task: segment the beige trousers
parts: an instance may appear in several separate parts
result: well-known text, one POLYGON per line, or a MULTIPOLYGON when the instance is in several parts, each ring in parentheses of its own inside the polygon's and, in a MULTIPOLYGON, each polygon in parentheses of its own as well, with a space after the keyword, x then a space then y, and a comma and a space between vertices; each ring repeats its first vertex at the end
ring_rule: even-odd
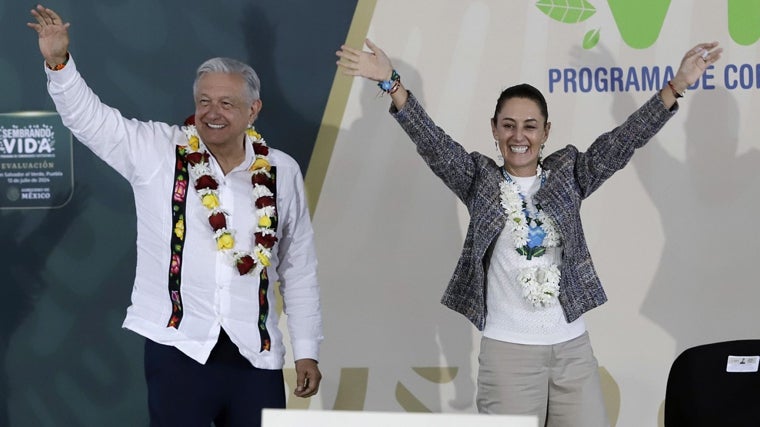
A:
POLYGON ((527 345, 504 342, 483 337, 481 342, 478 379, 477 406, 479 413, 526 415, 538 415, 540 427, 609 427, 601 389, 597 361, 593 354, 587 331, 579 337, 563 343, 552 345, 527 345))

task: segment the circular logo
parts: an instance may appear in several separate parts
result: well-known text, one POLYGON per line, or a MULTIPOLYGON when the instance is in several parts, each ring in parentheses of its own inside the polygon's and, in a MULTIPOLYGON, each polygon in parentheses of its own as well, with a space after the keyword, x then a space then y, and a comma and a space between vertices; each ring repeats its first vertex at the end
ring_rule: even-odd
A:
POLYGON ((20 196, 20 192, 18 187, 14 186, 12 186, 7 189, 6 194, 7 199, 14 202, 18 200, 20 196))

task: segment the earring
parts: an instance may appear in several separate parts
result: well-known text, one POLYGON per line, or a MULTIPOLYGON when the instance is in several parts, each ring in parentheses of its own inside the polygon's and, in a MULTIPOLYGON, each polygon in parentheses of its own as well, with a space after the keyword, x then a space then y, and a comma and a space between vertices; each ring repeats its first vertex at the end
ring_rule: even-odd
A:
POLYGON ((504 162, 504 159, 499 149, 497 140, 494 141, 497 154, 496 157, 498 162, 504 162))

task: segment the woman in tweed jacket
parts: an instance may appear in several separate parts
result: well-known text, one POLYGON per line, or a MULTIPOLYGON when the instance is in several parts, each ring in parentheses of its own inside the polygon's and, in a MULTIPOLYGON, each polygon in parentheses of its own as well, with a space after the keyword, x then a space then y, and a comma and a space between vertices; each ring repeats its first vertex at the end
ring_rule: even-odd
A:
POLYGON ((685 54, 673 79, 618 127, 599 136, 585 153, 570 144, 541 160, 541 153, 551 130, 546 102, 540 91, 527 84, 513 86, 500 93, 490 127, 503 165, 478 152, 469 153, 434 123, 413 95, 403 85, 386 54, 367 39, 371 53, 344 46, 337 53, 343 73, 378 81, 378 86, 392 96, 391 113, 407 133, 423 159, 468 208, 470 219, 462 253, 441 303, 467 317, 483 334, 479 358, 477 408, 482 413, 535 414, 541 426, 608 426, 598 375, 598 367, 581 314, 606 302, 606 296, 594 268, 584 236, 580 215, 581 202, 630 160, 635 150, 648 142, 678 109, 676 101, 722 53, 716 42, 699 44, 685 54))

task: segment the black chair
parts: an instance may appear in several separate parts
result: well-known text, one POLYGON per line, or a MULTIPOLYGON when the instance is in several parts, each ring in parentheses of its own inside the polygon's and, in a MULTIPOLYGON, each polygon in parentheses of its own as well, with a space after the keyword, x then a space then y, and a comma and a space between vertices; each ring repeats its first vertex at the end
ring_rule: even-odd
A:
POLYGON ((745 359, 732 359, 732 370, 752 368, 760 357, 760 339, 720 342, 692 347, 682 352, 673 362, 667 381, 664 416, 664 427, 692 427, 699 426, 722 427, 760 427, 760 372, 728 372, 727 368, 729 356, 745 357, 745 359))

